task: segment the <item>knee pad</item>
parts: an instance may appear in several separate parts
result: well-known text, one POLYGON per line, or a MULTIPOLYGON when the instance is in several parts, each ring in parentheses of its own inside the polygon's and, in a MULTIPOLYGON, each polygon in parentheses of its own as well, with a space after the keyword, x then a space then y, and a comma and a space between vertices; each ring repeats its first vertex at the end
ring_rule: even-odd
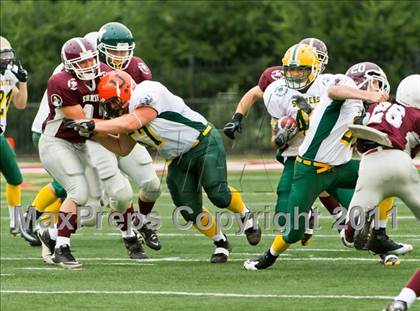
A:
POLYGON ((67 195, 67 194, 64 188, 55 180, 54 179, 51 183, 51 185, 53 189, 55 192, 56 196, 62 200, 63 202, 67 195))
POLYGON ((126 210, 132 201, 133 193, 131 186, 127 179, 120 173, 112 177, 103 181, 105 187, 105 191, 108 197, 110 207, 114 210, 122 213, 126 210))
POLYGON ((140 191, 140 197, 149 202, 153 202, 157 200, 159 197, 161 193, 161 185, 160 181, 158 177, 156 177, 144 183, 140 191))
POLYGON ((220 208, 224 208, 228 207, 231 201, 231 193, 227 185, 219 184, 221 185, 216 185, 216 186, 205 189, 206 192, 210 201, 216 206, 220 208))
POLYGON ((89 195, 88 187, 87 186, 82 184, 82 186, 79 185, 71 187, 72 188, 68 189, 67 198, 73 201, 79 206, 83 206, 87 203, 89 195))
POLYGON ((78 223, 82 226, 93 227, 97 225, 99 226, 100 224, 99 222, 101 218, 102 213, 102 209, 99 203, 100 202, 86 202, 88 203, 84 206, 79 207, 78 216, 78 223))

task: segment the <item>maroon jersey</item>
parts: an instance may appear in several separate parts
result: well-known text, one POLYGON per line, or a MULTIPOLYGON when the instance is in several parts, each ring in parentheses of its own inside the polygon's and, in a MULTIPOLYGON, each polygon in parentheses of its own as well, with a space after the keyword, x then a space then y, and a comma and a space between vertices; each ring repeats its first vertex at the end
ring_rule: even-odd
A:
POLYGON ((420 110, 412 107, 408 107, 395 103, 384 102, 373 104, 369 107, 368 111, 370 115, 369 120, 367 125, 380 131, 387 134, 394 148, 404 150, 409 153, 411 153, 417 148, 420 143, 420 110))
MULTIPOLYGON (((85 142, 87 138, 80 136, 77 132, 72 129, 66 128, 63 123, 64 117, 62 110, 62 106, 73 106, 80 105, 85 111, 87 118, 93 117, 94 111, 99 110, 99 95, 97 94, 96 87, 101 77, 96 78, 91 86, 88 81, 79 80, 75 75, 66 71, 62 71, 50 77, 47 88, 49 110, 49 114, 43 125, 43 133, 47 135, 58 137, 76 143, 85 142)), ((106 65, 100 62, 100 71, 104 73, 112 70, 106 65)))
POLYGON ((142 59, 138 57, 134 56, 127 67, 124 71, 131 75, 131 76, 137 84, 145 80, 150 80, 152 79, 152 75, 151 71, 142 59))
POLYGON ((283 77, 283 67, 281 66, 273 66, 275 67, 270 67, 264 70, 264 71, 261 75, 259 80, 258 85, 263 92, 265 91, 265 90, 272 82, 277 80, 283 77))

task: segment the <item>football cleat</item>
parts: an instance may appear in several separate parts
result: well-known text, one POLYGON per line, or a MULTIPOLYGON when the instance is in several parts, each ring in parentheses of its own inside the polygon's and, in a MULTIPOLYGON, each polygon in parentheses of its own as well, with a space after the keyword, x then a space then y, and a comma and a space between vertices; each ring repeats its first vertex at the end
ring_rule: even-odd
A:
MULTIPOLYGON (((244 232, 246 236, 248 243, 253 246, 258 244, 260 242, 262 233, 261 234, 261 229, 257 222, 257 228, 254 228, 254 222, 252 217, 250 217, 245 223, 245 228, 244 232)), ((244 223, 246 216, 241 218, 242 222, 243 223, 244 223)))
POLYGON ((371 234, 371 231, 373 218, 368 215, 366 215, 365 221, 363 226, 361 228, 357 229, 354 230, 354 236, 353 234, 354 243, 354 247, 359 250, 367 250, 367 244, 371 234))
POLYGON ((34 224, 33 220, 31 216, 34 213, 30 210, 35 208, 33 206, 29 206, 27 212, 23 214, 24 220, 22 225, 23 227, 23 224, 28 224, 28 228, 21 228, 21 236, 32 246, 41 246, 41 242, 35 229, 34 228, 34 224))
POLYGON ((53 256, 51 258, 53 262, 54 263, 64 268, 71 269, 76 269, 81 267, 82 266, 74 257, 71 253, 71 251, 69 245, 61 245, 60 247, 56 248, 55 248, 53 256))
POLYGON ((128 252, 129 256, 129 258, 134 259, 145 259, 149 257, 145 254, 145 253, 143 248, 137 237, 138 236, 135 236, 131 237, 123 238, 125 246, 128 252))
POLYGON ((48 264, 55 264, 52 260, 52 256, 54 252, 56 244, 55 240, 51 239, 48 228, 43 230, 39 230, 38 233, 39 240, 40 240, 42 245, 40 246, 42 247, 41 254, 44 261, 48 264))
POLYGON ((247 270, 255 271, 256 270, 261 270, 266 269, 274 264, 278 257, 271 254, 270 250, 267 250, 264 254, 254 259, 250 259, 245 261, 244 264, 244 268, 247 270))
POLYGON ((20 233, 19 228, 20 227, 11 226, 9 229, 9 233, 14 236, 18 235, 20 233))
POLYGON ((413 246, 409 244, 397 243, 390 239, 383 229, 373 230, 370 238, 367 244, 367 248, 371 253, 381 255, 388 255, 392 254, 397 255, 403 255, 413 250, 413 246))
POLYGON ((153 229, 150 222, 145 224, 138 230, 138 231, 142 237, 145 244, 150 248, 156 250, 160 250, 162 246, 161 245, 160 241, 155 229, 153 229))
POLYGON ((404 311, 408 310, 408 307, 406 302, 398 300, 395 300, 386 307, 383 311, 404 311))
POLYGON ((384 266, 399 266, 401 262, 400 263, 400 259, 395 255, 391 254, 389 255, 380 255, 381 261, 384 266))
POLYGON ((210 262, 213 263, 223 263, 227 262, 230 253, 232 249, 232 248, 228 240, 226 235, 224 235, 225 239, 226 240, 223 240, 215 241, 214 244, 216 247, 211 257, 210 262))

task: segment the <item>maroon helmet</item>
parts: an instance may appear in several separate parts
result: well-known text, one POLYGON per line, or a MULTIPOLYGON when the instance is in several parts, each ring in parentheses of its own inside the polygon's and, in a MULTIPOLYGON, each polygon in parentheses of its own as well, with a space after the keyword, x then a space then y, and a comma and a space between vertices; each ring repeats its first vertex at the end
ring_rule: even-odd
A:
POLYGON ((319 39, 315 38, 305 38, 298 43, 302 44, 306 44, 314 48, 315 48, 318 58, 320 62, 320 73, 324 72, 325 69, 328 63, 328 52, 327 47, 325 43, 319 39))
POLYGON ((99 76, 99 61, 98 52, 88 40, 84 38, 76 37, 67 41, 63 46, 61 52, 62 63, 63 63, 65 70, 73 73, 81 80, 92 80, 99 76), (88 63, 87 60, 92 60, 88 63))
POLYGON ((352 66, 347 70, 346 75, 353 79, 359 89, 367 90, 369 85, 373 80, 378 80, 380 89, 388 93, 389 95, 390 90, 390 86, 386 75, 382 69, 376 64, 369 62, 361 62, 352 66))

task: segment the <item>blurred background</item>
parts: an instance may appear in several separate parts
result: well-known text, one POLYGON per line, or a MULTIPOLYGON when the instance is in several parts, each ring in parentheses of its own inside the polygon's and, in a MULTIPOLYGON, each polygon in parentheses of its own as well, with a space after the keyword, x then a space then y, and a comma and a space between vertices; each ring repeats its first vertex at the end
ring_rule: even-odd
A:
MULTIPOLYGON (((407 75, 420 72, 420 1, 290 1, 53 1, 7 1, 1 0, 1 35, 8 39, 30 75, 28 83, 29 93, 29 104, 26 110, 9 109, 6 135, 15 139, 17 155, 37 155, 31 141, 31 125, 49 77, 60 60, 60 50, 63 43, 69 38, 97 30, 104 24, 111 21, 123 22, 132 32, 136 41, 135 55, 141 57, 153 71, 153 79, 163 83, 174 93, 184 98, 187 104, 204 115, 219 128, 229 121, 241 96, 250 88, 257 84, 260 75, 266 67, 281 64, 282 57, 288 47, 307 37, 317 37, 327 44, 329 52, 329 63, 326 73, 343 73, 353 64, 360 61, 372 61, 381 66, 387 74, 394 94, 399 81, 407 75)), ((245 120, 242 135, 233 142, 225 140, 228 154, 244 154, 270 152, 270 137, 269 118, 262 103, 254 106, 245 120)))

